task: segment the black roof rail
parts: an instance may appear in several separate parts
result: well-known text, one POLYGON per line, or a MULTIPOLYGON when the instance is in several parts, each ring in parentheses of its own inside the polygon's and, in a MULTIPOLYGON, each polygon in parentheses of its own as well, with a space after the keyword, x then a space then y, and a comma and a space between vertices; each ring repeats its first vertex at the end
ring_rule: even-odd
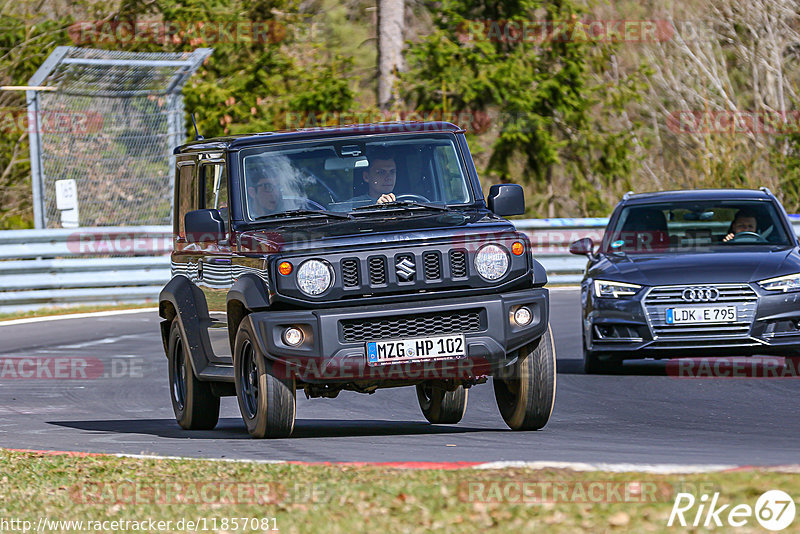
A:
POLYGON ((759 189, 763 192, 769 195, 772 195, 771 191, 766 187, 765 186, 761 186, 759 189))

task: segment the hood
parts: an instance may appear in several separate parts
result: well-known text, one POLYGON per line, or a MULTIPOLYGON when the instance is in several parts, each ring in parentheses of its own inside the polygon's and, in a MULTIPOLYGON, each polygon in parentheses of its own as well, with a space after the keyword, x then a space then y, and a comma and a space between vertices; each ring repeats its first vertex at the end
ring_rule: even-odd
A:
POLYGON ((699 253, 682 253, 651 255, 638 254, 625 256, 602 255, 601 260, 590 268, 589 276, 596 279, 605 278, 616 281, 622 281, 644 285, 669 285, 687 283, 734 283, 753 282, 773 277, 800 272, 800 256, 796 248, 779 248, 747 247, 747 249, 733 251, 725 250, 715 250, 699 253))
POLYGON ((389 243, 452 240, 459 243, 469 237, 471 241, 479 237, 486 240, 516 231, 511 223, 488 212, 463 212, 454 211, 430 214, 402 214, 378 217, 358 217, 347 220, 314 219, 299 221, 289 221, 267 225, 260 229, 249 230, 239 234, 239 241, 242 252, 266 252, 270 253, 318 250, 352 249, 356 247, 379 247, 383 243, 389 243))

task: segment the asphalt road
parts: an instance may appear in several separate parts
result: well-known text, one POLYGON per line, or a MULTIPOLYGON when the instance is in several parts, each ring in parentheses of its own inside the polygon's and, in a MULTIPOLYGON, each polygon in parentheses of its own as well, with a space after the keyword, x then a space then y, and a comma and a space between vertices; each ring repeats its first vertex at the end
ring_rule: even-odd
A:
POLYGON ((555 335, 558 363, 558 386, 554 413, 546 429, 536 432, 511 432, 498 414, 490 382, 471 389, 466 415, 459 425, 429 425, 420 413, 413 388, 381 390, 372 395, 344 392, 336 399, 307 399, 299 393, 295 434, 287 440, 251 440, 241 420, 235 398, 223 397, 220 423, 214 431, 184 431, 175 423, 169 398, 167 367, 155 312, 0 326, 0 360, 18 357, 63 357, 61 368, 41 368, 38 373, 69 376, 69 357, 81 357, 98 365, 88 367, 87 378, 10 378, 8 368, 0 380, 0 447, 206 457, 314 461, 566 461, 587 462, 764 465, 797 463, 800 448, 799 379, 680 379, 667 376, 663 362, 643 362, 627 366, 621 375, 588 377, 581 372, 578 292, 571 290, 553 291, 551 324, 555 335))

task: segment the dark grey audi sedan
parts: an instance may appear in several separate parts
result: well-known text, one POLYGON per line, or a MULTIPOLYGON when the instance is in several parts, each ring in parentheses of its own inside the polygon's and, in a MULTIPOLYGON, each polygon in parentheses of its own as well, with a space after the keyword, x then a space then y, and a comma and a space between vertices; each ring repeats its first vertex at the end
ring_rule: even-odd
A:
POLYGON ((797 355, 800 351, 800 252, 796 235, 782 205, 768 189, 755 190, 694 190, 625 195, 613 212, 598 251, 589 237, 572 243, 570 253, 587 255, 589 261, 581 286, 584 365, 587 374, 617 370, 625 359, 768 354, 797 355))

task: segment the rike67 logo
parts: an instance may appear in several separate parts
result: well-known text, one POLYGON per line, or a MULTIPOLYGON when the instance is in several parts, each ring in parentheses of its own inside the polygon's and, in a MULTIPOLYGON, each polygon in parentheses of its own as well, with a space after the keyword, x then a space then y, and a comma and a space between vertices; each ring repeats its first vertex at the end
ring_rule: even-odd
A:
POLYGON ((690 493, 677 493, 667 526, 687 526, 712 528, 719 527, 741 527, 747 525, 754 517, 760 526, 771 531, 781 531, 790 525, 795 518, 796 508, 793 498, 785 492, 780 490, 769 490, 761 495, 756 501, 754 508, 747 504, 739 504, 721 503, 719 492, 715 492, 710 498, 708 494, 701 495, 699 499, 690 493))

